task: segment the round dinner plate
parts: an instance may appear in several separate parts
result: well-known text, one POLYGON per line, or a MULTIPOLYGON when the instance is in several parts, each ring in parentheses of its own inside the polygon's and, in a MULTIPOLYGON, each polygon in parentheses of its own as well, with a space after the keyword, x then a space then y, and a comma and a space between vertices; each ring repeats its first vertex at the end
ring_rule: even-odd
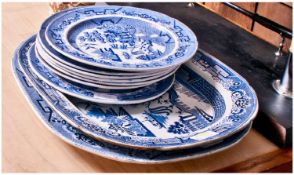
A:
MULTIPOLYGON (((195 147, 183 150, 166 152, 153 150, 141 150, 122 147, 93 139, 82 132, 82 131, 66 122, 42 97, 41 93, 37 92, 35 88, 28 82, 33 82, 33 80, 25 75, 22 69, 18 64, 19 59, 22 59, 24 53, 26 53, 25 49, 28 49, 30 43, 25 42, 16 52, 15 57, 13 60, 13 72, 18 83, 28 102, 30 103, 38 117, 45 127, 62 140, 76 147, 94 154, 100 156, 117 161, 133 163, 148 164, 168 163, 198 158, 216 153, 227 149, 240 142, 249 132, 252 124, 251 123, 242 130, 216 144, 202 147, 195 147)), ((28 40, 32 43, 34 41, 28 40)))
POLYGON ((182 64, 192 57, 196 52, 198 45, 197 39, 195 35, 186 25, 175 19, 161 13, 145 9, 123 6, 92 6, 94 7, 77 8, 67 12, 60 16, 53 19, 46 29, 45 36, 50 46, 67 57, 79 62, 94 66, 116 70, 131 71, 149 71, 170 68, 182 64))
MULTIPOLYGON (((43 96, 64 119, 74 126, 79 128, 84 132, 98 139, 125 146, 143 149, 153 149, 166 150, 181 149, 210 144, 228 137, 239 131, 245 127, 252 121, 256 114, 258 107, 256 95, 254 91, 246 81, 235 72, 213 57, 203 52, 199 51, 192 60, 181 67, 176 74, 176 81, 174 87, 165 94, 154 100, 135 105, 126 105, 122 106, 118 105, 101 105, 75 99, 69 99, 61 93, 50 88, 43 88, 44 85, 38 87, 43 96)), ((21 57, 20 64, 25 70, 31 68, 25 65, 26 57, 21 57)), ((42 84, 42 80, 34 78, 40 84, 42 84)))
POLYGON ((151 79, 154 79, 154 77, 159 77, 178 68, 179 66, 174 67, 158 71, 146 72, 121 72, 113 70, 107 70, 105 69, 101 70, 98 68, 94 68, 95 70, 91 67, 89 70, 89 66, 85 66, 68 60, 69 59, 61 55, 57 59, 53 58, 50 54, 48 54, 42 46, 41 47, 37 38, 36 43, 36 47, 38 51, 41 56, 52 64, 52 66, 56 65, 58 68, 62 68, 64 70, 70 71, 72 72, 89 78, 104 79, 116 81, 135 80, 133 81, 139 80, 143 81, 151 79))
POLYGON ((35 58, 48 69, 52 72, 59 76, 71 81, 74 82, 88 86, 100 88, 109 89, 119 89, 123 90, 130 89, 134 89, 144 87, 160 81, 169 77, 174 74, 177 70, 174 70, 160 77, 155 78, 157 79, 147 81, 139 82, 128 81, 124 82, 118 82, 110 80, 106 80, 104 81, 100 79, 95 80, 91 80, 86 77, 82 77, 77 75, 72 74, 71 72, 63 71, 62 72, 58 69, 57 69, 40 56, 35 48, 35 44, 32 49, 36 50, 34 51, 36 55, 36 57, 35 58))
POLYGON ((38 48, 36 43, 35 47, 35 51, 42 62, 44 64, 49 66, 46 67, 50 67, 55 68, 50 70, 57 74, 63 73, 59 76, 69 76, 82 80, 93 83, 99 83, 110 85, 114 85, 137 86, 139 87, 143 85, 148 85, 166 78, 175 72, 178 68, 178 67, 174 68, 171 70, 163 71, 159 73, 161 74, 156 74, 139 78, 131 76, 113 76, 115 75, 108 76, 104 75, 94 74, 90 76, 89 74, 84 74, 84 71, 77 70, 77 69, 66 66, 59 64, 51 59, 50 60, 50 56, 46 55, 42 49, 38 48))
POLYGON ((65 72, 61 72, 53 67, 49 64, 43 59, 39 56, 37 52, 34 53, 36 53, 36 57, 35 58, 41 65, 45 67, 50 71, 58 76, 59 76, 69 81, 80 84, 86 86, 99 88, 103 89, 122 90, 127 90, 140 88, 144 86, 147 86, 153 83, 148 84, 146 83, 142 83, 138 85, 134 84, 130 84, 122 83, 121 82, 117 83, 98 81, 88 81, 84 78, 77 76, 76 76, 71 73, 65 72))
MULTIPOLYGON (((133 104, 140 103, 154 99, 160 96, 165 93, 169 89, 170 89, 174 81, 174 74, 168 78, 148 86, 136 89, 130 90, 108 90, 91 87, 80 84, 75 83, 62 78, 46 68, 37 58, 34 51, 33 46, 28 53, 28 62, 30 67, 34 72, 40 78, 51 86, 66 94, 82 99, 94 102, 105 104, 133 104)), ((113 86, 110 87, 113 88, 113 86)))
MULTIPOLYGON (((69 9, 62 11, 51 16, 45 20, 42 24, 37 36, 36 42, 36 46, 43 49, 39 49, 46 51, 42 54, 50 55, 48 56, 50 57, 44 56, 58 64, 66 66, 67 68, 71 70, 76 71, 81 74, 87 76, 97 77, 98 76, 102 78, 114 79, 137 78, 143 78, 153 76, 155 76, 162 73, 162 72, 166 71, 165 69, 149 71, 132 72, 111 70, 109 69, 98 68, 94 66, 81 63, 70 59, 58 52, 53 48, 51 47, 46 39, 45 34, 47 27, 54 19, 59 17, 63 15, 67 12, 74 10, 72 9, 69 9)), ((179 66, 174 66, 176 67, 167 68, 167 70, 172 70, 179 66)))

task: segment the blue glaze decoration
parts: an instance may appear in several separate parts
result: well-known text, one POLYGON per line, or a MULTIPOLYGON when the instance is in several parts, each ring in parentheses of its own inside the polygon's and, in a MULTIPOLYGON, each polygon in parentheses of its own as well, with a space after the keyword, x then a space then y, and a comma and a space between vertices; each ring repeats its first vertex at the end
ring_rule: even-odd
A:
POLYGON ((95 7, 79 8, 69 11, 58 17, 54 18, 45 31, 45 35, 49 45, 67 57, 79 62, 100 67, 118 70, 139 71, 162 69, 178 65, 190 59, 196 52, 198 45, 197 39, 194 33, 185 25, 179 21, 166 15, 150 10, 124 6, 97 6, 95 7))
MULTIPOLYGON (((106 90, 98 88, 92 87, 77 83, 71 81, 63 78, 57 75, 46 67, 39 59, 36 55, 35 50, 33 46, 28 53, 29 58, 28 63, 31 67, 34 72, 47 83, 59 90, 65 93, 76 97, 95 102, 106 104, 131 104, 144 102, 155 98, 161 95, 167 91, 172 85, 174 80, 174 74, 165 79, 160 81, 144 87, 131 90, 106 90)), ((112 86, 108 86, 111 88, 112 88, 112 86)))
POLYGON ((76 147, 100 156, 118 161, 134 163, 147 164, 162 163, 173 162, 201 157, 215 153, 226 149, 238 143, 249 131, 251 127, 251 124, 244 129, 228 138, 217 144, 203 147, 194 147, 194 148, 176 151, 170 151, 166 152, 153 150, 142 150, 126 148, 95 140, 81 132, 80 130, 66 122, 54 109, 49 106, 49 105, 35 89, 28 78, 24 73, 22 69, 18 64, 19 59, 24 58, 20 51, 26 50, 26 53, 32 44, 33 44, 35 37, 33 37, 23 42, 16 51, 13 61, 13 71, 16 79, 25 96, 32 106, 41 122, 53 133, 66 142, 76 147))
MULTIPOLYGON (((103 77, 113 77, 118 76, 119 78, 132 77, 136 75, 138 77, 145 77, 162 72, 163 71, 155 71, 151 73, 139 72, 131 72, 111 70, 97 67, 81 63, 74 60, 70 59, 58 52, 53 48, 51 47, 46 39, 45 34, 46 29, 51 22, 55 19, 62 16, 63 15, 67 12, 72 10, 74 9, 68 9, 63 11, 62 11, 55 14, 46 19, 42 24, 37 36, 36 42, 40 42, 40 47, 54 60, 65 66, 73 68, 80 70, 84 73, 90 75, 94 75, 98 74, 103 77)), ((127 53, 124 53, 125 56, 127 56, 127 53)))
POLYGON ((66 120, 79 127, 85 132, 100 139, 118 144, 135 147, 159 149, 164 150, 178 149, 214 143, 235 133, 248 125, 255 115, 257 110, 257 101, 255 93, 244 79, 214 58, 203 52, 199 52, 195 57, 177 72, 177 80, 174 87, 167 93, 155 100, 143 104, 135 105, 121 106, 113 105, 113 106, 94 104, 88 102, 75 99, 68 99, 60 93, 53 89, 37 77, 32 74, 27 63, 26 52, 25 50, 21 60, 21 65, 32 79, 39 86, 36 86, 53 106, 66 120), (168 137, 159 135, 163 133, 167 134, 168 137), (242 101, 248 102, 246 103, 239 103, 242 101), (139 110, 140 116, 136 110, 139 110), (206 78, 202 78, 205 74, 206 78))

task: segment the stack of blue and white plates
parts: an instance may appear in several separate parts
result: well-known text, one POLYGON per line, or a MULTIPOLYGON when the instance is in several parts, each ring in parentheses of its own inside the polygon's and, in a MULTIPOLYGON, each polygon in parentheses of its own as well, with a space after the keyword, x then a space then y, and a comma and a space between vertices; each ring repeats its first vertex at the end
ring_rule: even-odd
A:
POLYGON ((17 49, 13 64, 14 72, 19 83, 39 117, 50 130, 65 141, 82 149, 115 160, 140 163, 157 163, 177 161, 199 157, 223 150, 239 142, 250 130, 252 121, 256 114, 258 106, 257 99, 254 91, 242 77, 212 56, 202 51, 197 51, 198 43, 195 34, 185 25, 179 21, 161 13, 145 9, 122 6, 94 6, 67 10, 51 16, 44 21, 37 35, 33 36, 27 40, 17 49))

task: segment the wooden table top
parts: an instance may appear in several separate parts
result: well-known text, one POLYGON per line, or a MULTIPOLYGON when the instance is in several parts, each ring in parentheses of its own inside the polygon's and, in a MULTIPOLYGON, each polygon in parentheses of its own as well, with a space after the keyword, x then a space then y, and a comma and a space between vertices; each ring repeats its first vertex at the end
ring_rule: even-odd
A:
POLYGON ((3 53, 2 58, 2 80, 3 86, 2 92, 3 98, 2 119, 3 135, 2 140, 3 151, 2 163, 4 172, 192 172, 233 171, 255 172, 264 171, 292 161, 292 149, 282 150, 254 130, 251 130, 249 134, 239 143, 228 150, 205 157, 181 162, 156 165, 139 165, 127 163, 123 163, 107 159, 89 153, 74 147, 66 143, 51 133, 39 120, 29 104, 25 99, 13 76, 11 67, 12 59, 15 50, 21 42, 37 32, 43 20, 49 16, 49 7, 48 3, 2 3, 2 35, 3 39, 2 50, 3 53))

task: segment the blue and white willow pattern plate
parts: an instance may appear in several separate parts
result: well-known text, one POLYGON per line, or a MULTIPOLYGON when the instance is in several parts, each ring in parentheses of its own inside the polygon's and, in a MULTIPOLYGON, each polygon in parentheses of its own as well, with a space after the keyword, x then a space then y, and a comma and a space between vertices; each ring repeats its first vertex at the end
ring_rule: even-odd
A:
POLYGON ((44 51, 45 50, 41 48, 39 42, 38 44, 38 40, 36 40, 36 44, 35 47, 40 56, 41 57, 53 67, 61 72, 63 72, 66 74, 70 73, 71 75, 75 75, 86 80, 102 81, 113 82, 141 82, 158 79, 164 75, 168 74, 173 71, 179 68, 179 66, 175 67, 176 68, 169 69, 159 72, 139 74, 135 74, 131 75, 129 73, 126 75, 121 75, 123 74, 116 75, 115 71, 110 75, 93 74, 89 72, 84 71, 74 67, 65 65, 51 58, 51 56, 44 51))
MULTIPOLYGON (((157 98, 163 94, 169 89, 170 89, 174 81, 174 75, 168 78, 153 84, 145 87, 132 90, 108 90, 91 87, 80 84, 75 83, 60 77, 48 69, 36 58, 35 51, 32 46, 28 53, 28 61, 27 59, 29 65, 23 64, 26 66, 33 70, 36 75, 51 86, 62 92, 78 98, 90 101, 95 102, 106 104, 131 104, 140 103, 157 98)), ((110 86, 110 88, 114 88, 114 86, 110 86)), ((103 88, 107 88, 104 85, 103 88)))
POLYGON ((134 163, 148 164, 173 162, 201 157, 222 151, 238 143, 243 137, 247 135, 251 127, 250 123, 246 128, 231 136, 225 139, 221 142, 212 146, 200 147, 176 151, 171 151, 165 152, 153 150, 139 150, 122 147, 104 142, 98 141, 89 137, 79 130, 68 123, 53 109, 47 103, 35 89, 18 64, 19 59, 23 57, 33 43, 35 38, 31 38, 23 43, 16 51, 13 61, 13 71, 19 85, 26 98, 32 106, 38 117, 45 126, 54 134, 66 142, 74 146, 97 155, 114 160, 119 161, 134 163))
POLYGON ((122 6, 96 6, 92 7, 78 8, 67 12, 60 17, 54 18, 45 31, 45 35, 48 42, 55 50, 72 59, 83 63, 100 67, 118 70, 139 71, 162 69, 182 64, 193 56, 197 50, 198 44, 195 34, 185 25, 179 21, 166 15, 150 10, 138 8, 122 6))
MULTIPOLYGON (((38 54, 34 46, 31 47, 36 51, 28 51, 31 52, 35 52, 36 56, 32 60, 40 62, 41 65, 45 67, 50 71, 58 76, 76 83, 82 84, 86 86, 101 88, 108 89, 123 89, 121 90, 131 89, 142 88, 140 87, 148 86, 154 83, 158 82, 171 76, 177 71, 175 70, 161 77, 157 77, 157 79, 153 80, 152 79, 148 81, 138 82, 129 81, 125 82, 117 82, 110 80, 106 80, 104 81, 100 79, 96 80, 92 80, 87 78, 76 75, 70 72, 67 72, 58 70, 49 63, 47 62, 46 58, 44 59, 38 54)), ((33 64, 30 61, 29 64, 33 64)), ((33 67, 35 66, 30 66, 33 67)))
POLYGON ((134 79, 138 78, 139 79, 151 77, 160 76, 174 69, 176 69, 180 66, 177 66, 170 68, 162 70, 154 71, 146 73, 147 72, 131 72, 110 70, 106 70, 102 68, 99 68, 88 65, 78 63, 78 62, 71 60, 64 56, 59 53, 57 55, 55 50, 51 50, 52 48, 50 47, 50 54, 48 48, 45 48, 37 43, 41 43, 40 42, 38 38, 41 36, 39 34, 36 40, 36 46, 41 56, 47 60, 49 60, 55 64, 73 72, 76 72, 80 74, 88 77, 103 78, 118 80, 118 79, 127 80, 134 79))
MULTIPOLYGON (((44 58, 50 59, 56 63, 59 63, 59 65, 62 65, 68 69, 72 71, 78 71, 81 75, 97 77, 105 78, 110 79, 121 79, 140 78, 144 78, 149 76, 153 76, 161 74, 165 74, 163 72, 167 70, 156 70, 147 73, 143 71, 144 72, 133 72, 119 71, 111 70, 111 71, 101 68, 96 67, 78 62, 70 59, 56 51, 56 50, 49 45, 47 41, 45 36, 45 32, 47 27, 54 19, 59 17, 63 15, 67 12, 72 10, 74 9, 69 9, 62 11, 51 16, 44 21, 38 33, 37 39, 36 40, 36 44, 39 48, 39 51, 44 50, 43 55, 45 54, 44 58)), ((176 68, 177 67, 172 67, 167 69, 171 70, 176 68)))
POLYGON ((61 93, 53 89, 33 74, 31 73, 30 68, 27 64, 27 57, 23 56, 20 60, 20 64, 28 75, 37 85, 35 86, 49 103, 66 120, 86 133, 97 138, 114 143, 131 147, 142 148, 149 148, 165 150, 179 149, 213 143, 229 136, 235 133, 246 126, 255 116, 257 109, 257 100, 254 92, 245 80, 240 77, 214 58, 202 52, 198 52, 195 57, 178 71, 175 86, 169 92, 157 99, 143 104, 124 106, 112 105, 112 106, 93 104, 89 102, 76 100, 70 100, 61 93))
POLYGON ((168 72, 164 75, 159 77, 156 77, 147 81, 141 81, 137 82, 135 81, 131 81, 134 79, 130 79, 125 81, 119 81, 119 82, 109 79, 100 79, 98 78, 94 80, 90 79, 87 77, 80 76, 80 75, 73 72, 62 71, 62 70, 57 67, 53 66, 46 58, 42 58, 38 52, 35 45, 31 48, 35 50, 36 51, 34 51, 36 55, 35 59, 38 59, 39 62, 49 70, 59 76, 74 82, 89 86, 101 88, 112 89, 124 89, 122 90, 128 89, 132 89, 139 88, 144 86, 148 86, 152 84, 167 78, 171 76, 175 73, 177 69, 174 70, 170 72, 168 72))

